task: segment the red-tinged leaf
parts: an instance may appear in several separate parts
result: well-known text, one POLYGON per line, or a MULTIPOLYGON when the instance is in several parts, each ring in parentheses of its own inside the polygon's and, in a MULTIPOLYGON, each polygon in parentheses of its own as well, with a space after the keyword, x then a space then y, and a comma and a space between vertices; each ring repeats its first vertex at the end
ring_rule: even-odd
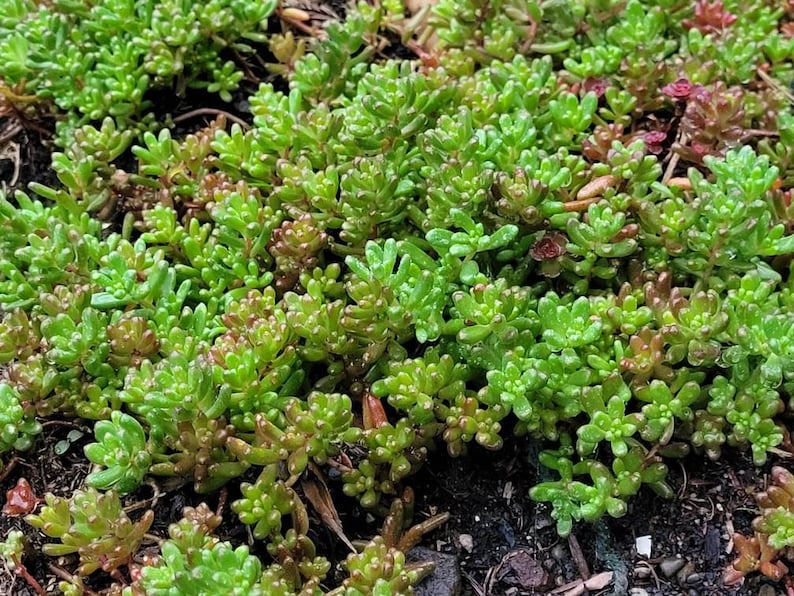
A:
POLYGON ((363 402, 363 422, 365 430, 376 429, 388 424, 388 419, 380 399, 368 391, 364 393, 363 402))
POLYGON ((759 564, 759 571, 764 575, 776 581, 780 581, 788 572, 788 569, 786 565, 779 561, 774 562, 764 561, 759 564))
POLYGON ((3 513, 10 516, 20 516, 25 515, 33 511, 40 499, 34 494, 30 485, 26 479, 20 478, 14 488, 7 490, 6 497, 6 502, 3 508, 3 513))
POLYGON ((737 570, 733 564, 729 564, 723 571, 722 580, 723 585, 727 587, 741 585, 748 572, 737 570))

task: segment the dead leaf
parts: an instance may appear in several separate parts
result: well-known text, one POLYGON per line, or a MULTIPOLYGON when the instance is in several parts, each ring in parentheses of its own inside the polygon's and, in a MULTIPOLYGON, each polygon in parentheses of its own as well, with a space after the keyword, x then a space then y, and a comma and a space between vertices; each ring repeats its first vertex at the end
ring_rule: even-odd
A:
POLYGON ((508 583, 512 586, 520 587, 525 590, 534 590, 546 586, 549 581, 549 577, 547 572, 539 561, 534 558, 531 553, 523 549, 509 553, 502 561, 496 574, 497 580, 508 583))
POLYGON ((340 539, 353 553, 357 552, 355 548, 343 531, 341 520, 333 502, 329 491, 322 477, 321 471, 311 463, 310 467, 316 479, 305 478, 301 483, 303 491, 307 499, 320 516, 323 523, 340 538, 340 539))
POLYGON ((589 590, 598 590, 606 588, 610 584, 612 583, 613 577, 613 572, 602 572, 591 577, 584 581, 584 587, 589 590))

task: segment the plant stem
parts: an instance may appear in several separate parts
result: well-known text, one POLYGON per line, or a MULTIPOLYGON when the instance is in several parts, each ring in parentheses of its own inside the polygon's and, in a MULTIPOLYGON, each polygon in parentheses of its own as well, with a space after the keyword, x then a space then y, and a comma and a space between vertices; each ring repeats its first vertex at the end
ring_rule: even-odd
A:
POLYGON ((12 559, 16 568, 15 572, 24 579, 33 590, 38 594, 42 596, 46 596, 47 593, 37 580, 31 575, 23 564, 16 555, 12 555, 12 559))
POLYGON ((191 119, 192 118, 205 115, 212 116, 223 116, 227 119, 240 125, 245 130, 249 129, 250 125, 242 119, 226 111, 214 108, 198 108, 179 115, 173 118, 173 122, 176 123, 191 119))

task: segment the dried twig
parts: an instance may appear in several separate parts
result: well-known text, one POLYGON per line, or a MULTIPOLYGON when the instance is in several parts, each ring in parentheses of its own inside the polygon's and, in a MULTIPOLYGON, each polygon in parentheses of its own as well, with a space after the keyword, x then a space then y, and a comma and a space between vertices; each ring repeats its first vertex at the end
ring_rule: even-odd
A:
POLYGON ((794 103, 794 94, 781 83, 769 75, 760 68, 758 68, 757 73, 761 79, 771 87, 783 95, 789 102, 794 103))
POLYGON ((20 459, 16 456, 14 456, 0 473, 0 483, 2 483, 10 474, 15 468, 20 461, 20 459))
MULTIPOLYGON (((680 159, 680 157, 678 153, 673 152, 670 160, 665 171, 662 179, 662 183, 665 184, 673 177, 676 168, 680 159)), ((688 140, 685 134, 679 131, 678 139, 676 139, 676 143, 681 144, 685 144, 688 140)))
MULTIPOLYGON (((60 578, 73 584, 75 578, 65 570, 55 565, 50 563, 48 566, 49 570, 55 575, 60 578)), ((83 585, 82 588, 84 596, 99 596, 96 592, 83 585)))
POLYGON ((580 575, 583 580, 587 580, 591 576, 589 568, 577 539, 574 534, 569 534, 568 541, 569 549, 573 558, 580 575))
POLYGON ((176 123, 191 119, 200 116, 223 116, 228 120, 237 123, 245 130, 250 129, 250 125, 244 120, 226 111, 215 108, 198 108, 176 116, 172 119, 174 123, 176 123))

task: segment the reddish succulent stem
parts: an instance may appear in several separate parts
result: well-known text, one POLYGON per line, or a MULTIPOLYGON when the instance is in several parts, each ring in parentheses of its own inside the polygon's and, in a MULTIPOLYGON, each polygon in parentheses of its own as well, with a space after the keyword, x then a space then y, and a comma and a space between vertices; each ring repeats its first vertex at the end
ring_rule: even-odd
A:
POLYGON ((419 43, 413 40, 410 40, 404 45, 409 49, 417 55, 417 56, 422 62, 424 66, 431 68, 437 67, 439 65, 438 58, 424 49, 419 43))
POLYGON ((26 581, 31 588, 38 594, 42 596, 46 596, 47 593, 37 580, 29 573, 24 565, 16 555, 12 555, 12 559, 15 566, 16 567, 15 572, 26 581))
POLYGON ((692 186, 691 182, 689 178, 683 177, 674 177, 666 181, 666 185, 677 187, 683 190, 691 190, 692 186))
POLYGON ((579 200, 585 200, 600 197, 608 188, 613 187, 618 184, 619 180, 616 176, 610 175, 602 175, 590 181, 577 192, 576 198, 579 200))
POLYGON ((779 137, 779 132, 775 131, 766 130, 760 129, 745 129, 743 135, 739 139, 742 143, 754 137, 779 137))
MULTIPOLYGON (((71 583, 75 578, 70 574, 61 568, 53 564, 48 564, 48 568, 53 574, 62 579, 71 583)), ((82 586, 84 596, 98 596, 96 592, 84 586, 82 586)), ((47 592, 42 592, 45 594, 47 592)))

